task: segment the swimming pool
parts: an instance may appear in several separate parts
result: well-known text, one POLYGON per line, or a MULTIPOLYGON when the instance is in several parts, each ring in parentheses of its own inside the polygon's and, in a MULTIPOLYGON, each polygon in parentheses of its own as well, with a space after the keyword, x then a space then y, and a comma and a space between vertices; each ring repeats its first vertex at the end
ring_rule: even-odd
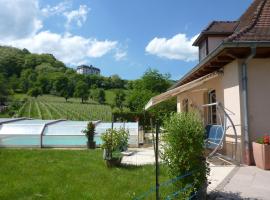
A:
MULTIPOLYGON (((0 119, 0 147, 86 147, 87 143, 87 139, 82 131, 87 128, 88 121, 76 121, 54 120, 39 120, 21 119, 10 121, 10 119, 0 119)), ((136 145, 138 144, 138 123, 114 123, 114 128, 117 129, 122 127, 128 129, 130 134, 129 140, 129 144, 136 145)), ((102 144, 101 135, 106 132, 106 130, 112 127, 112 123, 100 122, 96 124, 96 134, 94 140, 99 147, 102 144)))

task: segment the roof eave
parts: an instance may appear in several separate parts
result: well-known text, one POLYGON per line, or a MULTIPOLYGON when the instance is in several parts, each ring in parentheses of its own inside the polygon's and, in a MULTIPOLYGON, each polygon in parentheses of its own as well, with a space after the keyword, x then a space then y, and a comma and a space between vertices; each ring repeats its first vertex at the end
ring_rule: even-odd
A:
POLYGON ((171 87, 170 86, 169 90, 177 87, 181 85, 181 81, 182 82, 186 79, 192 74, 209 61, 216 56, 223 50, 226 48, 233 47, 249 47, 253 46, 260 47, 270 47, 270 41, 238 41, 236 42, 223 42, 206 57, 192 69, 186 74, 175 84, 171 87))

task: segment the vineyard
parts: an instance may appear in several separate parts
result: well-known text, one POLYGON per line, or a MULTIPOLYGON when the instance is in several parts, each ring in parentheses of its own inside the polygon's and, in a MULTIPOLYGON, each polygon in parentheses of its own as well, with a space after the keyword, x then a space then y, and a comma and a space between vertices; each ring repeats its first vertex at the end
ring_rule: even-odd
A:
POLYGON ((80 99, 74 99, 76 98, 71 99, 67 102, 65 102, 64 98, 46 95, 36 98, 30 98, 25 102, 16 115, 19 117, 26 117, 38 119, 60 119, 79 120, 83 120, 85 121, 90 120, 94 120, 111 121, 111 116, 112 114, 110 106, 106 105, 101 105, 91 100, 83 104, 80 103, 80 99))

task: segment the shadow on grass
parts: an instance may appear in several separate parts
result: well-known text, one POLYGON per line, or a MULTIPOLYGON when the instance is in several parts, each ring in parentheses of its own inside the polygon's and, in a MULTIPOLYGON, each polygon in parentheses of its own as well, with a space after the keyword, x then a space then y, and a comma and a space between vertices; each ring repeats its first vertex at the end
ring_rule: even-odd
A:
POLYGON ((208 200, 224 200, 222 199, 231 200, 260 200, 256 198, 245 198, 241 197, 240 193, 236 192, 238 193, 229 192, 219 191, 213 191, 215 192, 211 192, 207 197, 208 200))
POLYGON ((122 164, 116 167, 117 168, 128 170, 137 170, 143 168, 143 166, 141 165, 136 166, 136 165, 122 164))

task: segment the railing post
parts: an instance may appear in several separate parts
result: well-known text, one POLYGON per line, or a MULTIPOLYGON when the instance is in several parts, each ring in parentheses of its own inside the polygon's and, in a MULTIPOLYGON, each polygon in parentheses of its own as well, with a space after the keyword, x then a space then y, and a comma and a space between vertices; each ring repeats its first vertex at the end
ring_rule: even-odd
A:
POLYGON ((156 200, 157 200, 161 199, 159 197, 159 157, 158 159, 159 151, 159 127, 158 120, 156 120, 156 138, 155 153, 156 169, 156 200))

